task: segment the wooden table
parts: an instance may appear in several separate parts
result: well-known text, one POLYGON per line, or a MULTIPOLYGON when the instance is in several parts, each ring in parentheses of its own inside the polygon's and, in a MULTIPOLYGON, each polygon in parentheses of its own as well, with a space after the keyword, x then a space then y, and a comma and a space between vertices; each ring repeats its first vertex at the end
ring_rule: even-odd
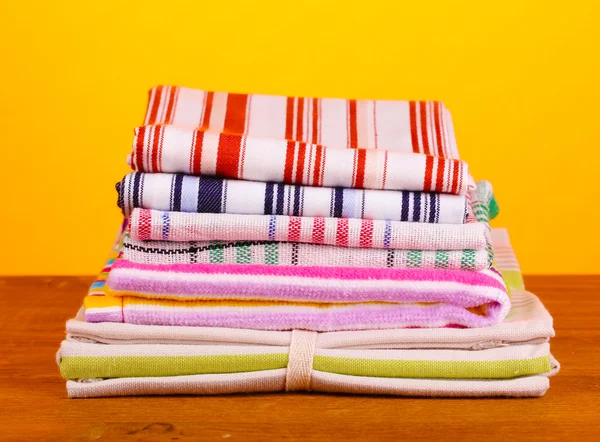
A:
POLYGON ((0 440, 192 440, 200 438, 214 440, 264 440, 269 438, 293 440, 375 440, 408 437, 413 440, 469 439, 509 441, 515 438, 533 440, 600 440, 600 275, 594 276, 534 276, 525 278, 528 288, 540 296, 554 316, 557 336, 552 342, 552 352, 562 364, 562 371, 551 380, 551 388, 545 397, 536 399, 421 399, 318 394, 263 394, 208 397, 146 397, 69 400, 54 360, 55 353, 64 334, 64 323, 78 308, 92 277, 28 277, 0 278, 0 321, 2 333, 2 353, 0 357, 0 440))

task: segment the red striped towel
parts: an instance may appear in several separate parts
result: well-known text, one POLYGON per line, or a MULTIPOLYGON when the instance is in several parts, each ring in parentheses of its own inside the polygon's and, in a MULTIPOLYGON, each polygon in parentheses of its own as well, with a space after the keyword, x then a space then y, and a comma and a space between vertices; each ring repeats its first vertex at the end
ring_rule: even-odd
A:
POLYGON ((167 87, 152 90, 145 123, 151 123, 136 129, 132 151, 128 159, 130 166, 136 171, 181 173, 260 181, 280 182, 290 184, 368 189, 403 190, 464 194, 471 182, 466 163, 457 159, 456 149, 443 106, 437 102, 422 102, 322 99, 214 93, 167 87))
POLYGON ((457 151, 451 115, 441 102, 435 101, 363 100, 331 98, 310 98, 216 92, 210 92, 180 87, 158 86, 150 91, 144 125, 170 124, 185 128, 262 138, 269 138, 323 145, 334 148, 367 148, 427 154, 442 157, 459 159, 457 151))

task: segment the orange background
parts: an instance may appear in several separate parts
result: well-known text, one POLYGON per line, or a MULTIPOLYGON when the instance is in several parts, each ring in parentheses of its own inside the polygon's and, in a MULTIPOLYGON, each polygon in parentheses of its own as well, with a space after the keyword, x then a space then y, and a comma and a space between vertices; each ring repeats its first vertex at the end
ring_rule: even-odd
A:
POLYGON ((165 83, 214 90, 295 95, 403 99, 442 99, 453 113, 459 148, 476 177, 492 181, 502 211, 494 225, 508 227, 525 273, 600 273, 597 229, 600 224, 599 179, 600 153, 600 108, 599 7, 597 1, 552 2, 543 0, 491 2, 467 1, 410 2, 356 1, 264 1, 210 2, 194 1, 92 2, 70 1, 30 2, 4 0, 0 6, 1 91, 0 182, 3 197, 0 222, 4 248, 1 274, 94 274, 101 268, 120 221, 114 184, 128 171, 125 160, 131 144, 133 127, 142 123, 147 89, 165 83))

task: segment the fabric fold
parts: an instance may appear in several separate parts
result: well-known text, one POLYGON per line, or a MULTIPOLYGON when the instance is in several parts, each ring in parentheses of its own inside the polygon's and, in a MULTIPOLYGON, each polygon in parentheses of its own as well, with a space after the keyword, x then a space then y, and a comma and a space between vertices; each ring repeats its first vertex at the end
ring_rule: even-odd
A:
POLYGON ((138 263, 157 264, 185 264, 200 263, 223 264, 258 264, 292 266, 357 267, 372 268, 406 268, 455 269, 476 271, 489 268, 492 262, 486 249, 440 250, 413 250, 358 248, 351 248, 314 244, 267 241, 180 241, 176 242, 166 241, 141 241, 132 239, 128 234, 124 236, 122 248, 123 259, 138 263))
MULTIPOLYGON (((401 349, 430 348, 476 350, 511 345, 546 343, 554 334, 552 317, 536 296, 524 290, 513 288, 510 312, 502 322, 489 327, 460 329, 454 328, 426 328, 373 330, 318 333, 315 345, 319 348, 328 349, 344 348, 349 349, 401 349)), ((151 344, 228 345, 291 346, 292 331, 266 331, 247 329, 237 329, 218 327, 193 327, 189 326, 173 327, 119 323, 96 323, 86 322, 82 308, 75 318, 68 321, 66 327, 67 339, 72 341, 105 344, 151 344)))
POLYGON ((133 146, 126 160, 133 171, 116 184, 118 204, 125 218, 102 272, 92 284, 77 315, 66 323, 67 335, 55 357, 71 398, 180 394, 214 394, 306 391, 436 397, 534 397, 544 395, 560 366, 549 350, 554 333, 552 317, 538 298, 525 290, 523 278, 505 229, 491 229, 489 222, 499 211, 489 181, 474 182, 467 163, 459 158, 451 115, 442 102, 292 97, 215 92, 159 85, 149 91, 145 122, 134 130, 133 146))
MULTIPOLYGON (((294 384, 304 390, 364 394, 446 397, 530 397, 543 395, 549 386, 547 377, 557 373, 559 365, 549 352, 548 341, 554 334, 551 316, 536 296, 522 290, 522 279, 511 278, 513 296, 511 309, 503 322, 489 327, 460 329, 454 328, 371 330, 321 333, 309 332, 315 338, 302 341, 314 347, 314 351, 292 351, 293 345, 300 345, 293 332, 186 326, 172 327, 109 323, 90 323, 82 321, 83 312, 67 324, 68 335, 57 357, 71 397, 91 397, 157 394, 221 394, 241 392, 284 392, 292 383, 288 376, 298 377, 298 370, 287 370, 290 365, 304 367, 309 360, 312 369, 294 384)), ((500 266, 501 271, 516 272, 518 267, 505 231, 494 229, 492 235, 501 263, 510 263, 508 270, 500 266)), ((88 298, 102 299, 101 295, 88 298)))
POLYGON ((273 241, 331 245, 341 247, 417 250, 475 250, 487 247, 487 226, 479 221, 465 224, 433 224, 361 219, 345 219, 318 217, 293 217, 281 215, 245 215, 171 212, 145 209, 133 209, 130 219, 130 236, 136 240, 195 241, 273 241))
POLYGON ((260 94, 246 94, 206 91, 180 87, 160 85, 150 90, 144 125, 160 125, 169 124, 191 129, 199 128, 209 131, 326 145, 337 148, 364 148, 432 154, 437 156, 458 159, 458 154, 451 115, 442 102, 434 101, 370 100, 360 99, 289 97, 260 94))
POLYGON ((179 299, 260 299, 325 302, 358 302, 367 301, 390 302, 398 301, 415 302, 444 302, 452 299, 466 307, 472 307, 469 300, 470 296, 483 296, 487 288, 507 292, 498 271, 493 269, 477 272, 453 270, 404 269, 328 267, 276 266, 253 264, 243 265, 233 264, 216 266, 211 264, 144 264, 118 259, 111 271, 108 282, 111 292, 125 295, 134 293, 139 296, 179 299))
MULTIPOLYGON (((370 247, 340 247, 321 243, 325 241, 324 226, 318 221, 310 243, 261 240, 203 241, 175 241, 137 240, 126 234, 123 240, 122 253, 124 259, 139 263, 162 264, 210 263, 215 264, 258 264, 304 266, 391 268, 420 268, 482 270, 490 267, 494 254, 490 246, 488 203, 493 196, 488 182, 478 182, 472 206, 472 213, 469 217, 469 224, 478 221, 481 232, 479 240, 486 246, 476 249, 458 247, 454 250, 392 249, 381 249, 370 247)), ((360 232, 349 245, 356 245, 356 240, 364 246, 369 245, 369 230, 361 228, 360 232)), ((163 224, 160 229, 164 238, 168 237, 172 227, 170 217, 166 215, 158 218, 163 224)), ((412 228, 403 223, 394 224, 400 228, 412 228)), ((391 238, 392 230, 391 225, 388 233, 391 238)), ((383 246, 391 245, 386 243, 385 237, 383 246)), ((275 221, 271 227, 277 226, 275 221)))
POLYGON ((369 219, 442 224, 461 224, 465 222, 467 213, 467 197, 463 195, 402 191, 367 190, 304 186, 252 181, 231 180, 206 176, 197 177, 180 174, 143 173, 135 172, 127 175, 116 186, 118 194, 118 204, 125 216, 129 216, 134 208, 139 208, 181 212, 279 215, 369 219))
MULTIPOLYGON (((199 374, 217 374, 274 370, 288 367, 290 348, 276 346, 266 347, 241 346, 179 345, 175 346, 158 344, 146 345, 103 345, 64 341, 60 350, 60 367, 62 376, 67 379, 98 378, 183 376, 199 374)), ((548 344, 500 347, 476 351, 454 350, 373 350, 316 349, 314 355, 313 370, 341 375, 390 378, 483 379, 510 379, 516 377, 548 373, 553 369, 548 344)))
POLYGON ((462 195, 470 189, 472 180, 469 174, 468 165, 464 161, 430 155, 373 149, 349 149, 335 148, 316 144, 204 131, 200 129, 192 130, 170 125, 136 127, 132 151, 128 157, 128 164, 134 171, 157 173, 163 172, 213 176, 234 179, 325 187, 339 187, 361 189, 401 190, 446 193, 462 195))
POLYGON ((303 329, 325 331, 377 328, 458 326, 463 327, 483 327, 499 322, 507 314, 510 304, 506 288, 499 273, 493 269, 481 272, 441 270, 407 269, 324 268, 247 265, 216 265, 206 264, 170 265, 137 264, 120 259, 114 264, 108 277, 108 296, 100 298, 88 297, 86 301, 86 321, 109 321, 171 325, 218 326, 275 330, 303 329))
MULTIPOLYGON (((542 375, 500 380, 461 380, 357 377, 313 371, 310 391, 351 394, 367 394, 422 397, 539 397, 544 395, 549 387, 549 379, 542 375)), ((87 379, 79 381, 67 380, 67 390, 70 398, 83 398, 154 395, 208 395, 242 393, 274 393, 284 391, 286 383, 286 369, 242 373, 161 377, 147 377, 100 379, 87 379)))
POLYGON ((510 304, 504 282, 496 270, 488 270, 480 272, 443 270, 429 271, 422 269, 385 269, 251 265, 178 264, 168 265, 140 264, 121 259, 113 260, 120 251, 117 246, 100 281, 91 288, 90 295, 85 299, 86 319, 91 322, 105 321, 145 324, 210 326, 280 330, 296 328, 323 331, 377 328, 458 326, 465 327, 484 327, 502 320, 510 304))

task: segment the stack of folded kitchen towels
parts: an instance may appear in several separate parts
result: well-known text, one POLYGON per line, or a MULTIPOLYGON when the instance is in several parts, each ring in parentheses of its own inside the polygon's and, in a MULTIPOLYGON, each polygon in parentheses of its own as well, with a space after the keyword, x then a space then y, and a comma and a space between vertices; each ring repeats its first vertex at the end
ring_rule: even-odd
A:
POLYGON ((137 128, 128 162, 134 171, 117 184, 118 203, 126 218, 104 270, 91 287, 79 315, 67 322, 67 333, 57 357, 70 397, 175 394, 210 394, 244 392, 311 391, 422 396, 541 396, 549 389, 548 377, 559 370, 547 343, 554 334, 551 317, 538 298, 524 290, 523 281, 505 230, 488 227, 497 209, 489 182, 474 183, 466 163, 459 159, 450 114, 441 102, 323 99, 209 92, 161 85, 151 90, 144 125, 137 128))

